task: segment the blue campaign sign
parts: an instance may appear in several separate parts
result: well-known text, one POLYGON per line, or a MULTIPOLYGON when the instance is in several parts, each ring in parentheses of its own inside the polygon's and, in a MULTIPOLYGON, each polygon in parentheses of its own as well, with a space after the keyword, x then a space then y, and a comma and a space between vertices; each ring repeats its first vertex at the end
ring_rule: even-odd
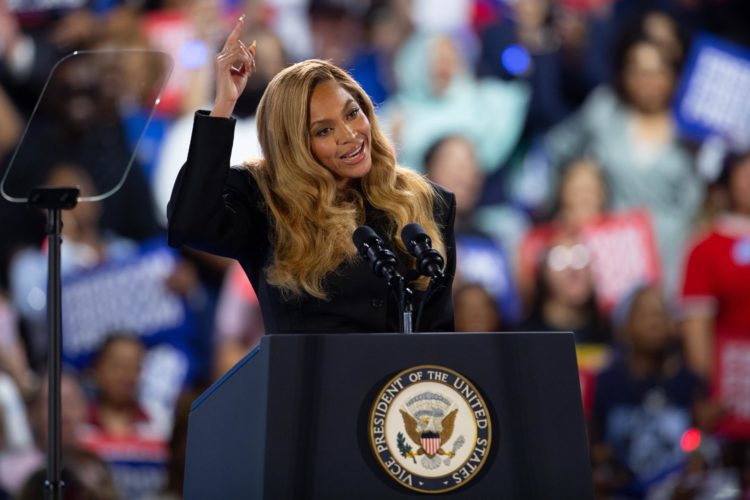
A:
POLYGON ((171 291, 165 284, 179 257, 163 242, 157 241, 143 246, 132 256, 112 261, 91 269, 65 275, 62 282, 63 334, 63 353, 66 363, 80 369, 89 365, 93 356, 108 335, 116 331, 125 331, 135 333, 149 349, 144 368, 144 379, 150 381, 142 390, 156 397, 169 400, 175 397, 171 392, 190 379, 195 366, 194 340, 197 334, 193 314, 183 298, 171 291))
POLYGON ((478 283, 484 286, 494 298, 499 307, 504 321, 511 323, 520 320, 520 299, 517 295, 512 280, 512 274, 507 256, 501 247, 492 240, 481 235, 463 234, 456 237, 458 269, 462 281, 468 283, 478 283))
POLYGON ((732 144, 742 147, 750 146, 750 64, 750 51, 727 41, 713 36, 701 35, 694 40, 677 92, 674 108, 676 121, 682 135, 690 139, 703 140, 712 136, 718 136, 732 144))

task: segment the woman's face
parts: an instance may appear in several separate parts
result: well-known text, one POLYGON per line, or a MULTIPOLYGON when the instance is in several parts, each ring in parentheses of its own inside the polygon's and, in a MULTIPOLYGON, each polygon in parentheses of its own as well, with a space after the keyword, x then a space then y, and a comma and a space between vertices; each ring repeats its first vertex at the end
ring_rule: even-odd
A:
POLYGON ((457 48, 451 39, 447 37, 441 37, 434 41, 430 55, 431 59, 431 64, 430 68, 431 74, 432 92, 434 96, 439 97, 444 95, 452 82, 461 69, 461 56, 457 48))
POLYGON ((553 246, 548 253, 544 270, 549 290, 550 297, 568 306, 582 307, 590 300, 594 291, 592 274, 590 264, 590 253, 584 245, 572 242, 568 244, 562 243, 553 246))
POLYGON ((650 113, 665 111, 669 107, 675 78, 673 71, 666 61, 664 55, 657 46, 647 43, 638 43, 630 49, 626 59, 626 65, 623 76, 624 89, 632 105, 641 112, 650 113))
POLYGON ((501 320, 499 312, 493 298, 480 286, 470 285, 459 290, 454 299, 455 323, 456 331, 463 332, 491 332, 498 331, 501 325, 501 320))
POLYGON ((128 339, 122 339, 112 343, 98 361, 96 367, 96 381, 101 395, 110 403, 122 405, 131 404, 137 398, 137 388, 144 356, 144 348, 136 341, 128 339))
POLYGON ((454 193, 456 198, 457 210, 460 214, 464 214, 474 209, 479 197, 483 184, 484 178, 478 166, 473 145, 465 139, 456 137, 447 140, 440 146, 430 166, 430 179, 454 193))
POLYGON ((581 160, 571 166, 562 182, 560 190, 560 204, 562 213, 573 225, 578 226, 599 216, 604 212, 606 204, 606 191, 601 174, 596 165, 587 160, 581 160))
POLYGON ((309 112, 311 150, 316 159, 334 175, 340 188, 345 187, 351 180, 364 177, 370 170, 372 165, 371 150, 371 132, 369 120, 353 96, 333 80, 316 85, 311 97, 309 112))
POLYGON ((653 289, 646 289, 638 294, 633 301, 628 326, 628 336, 632 345, 639 350, 655 353, 661 351, 667 347, 671 339, 671 326, 667 307, 659 292, 653 289))

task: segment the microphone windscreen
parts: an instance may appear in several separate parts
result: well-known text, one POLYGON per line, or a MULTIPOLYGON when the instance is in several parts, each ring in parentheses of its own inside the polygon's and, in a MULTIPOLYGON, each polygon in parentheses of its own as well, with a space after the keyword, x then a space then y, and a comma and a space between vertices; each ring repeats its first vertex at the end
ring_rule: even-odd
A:
POLYGON ((409 223, 403 227, 401 234, 402 242, 408 247, 411 242, 419 238, 426 237, 428 242, 432 243, 431 242, 423 226, 418 223, 409 223))
POLYGON ((360 253, 361 254, 365 254, 366 250, 363 245, 367 243, 372 244, 374 241, 379 240, 377 233, 370 227, 366 225, 361 225, 353 232, 352 239, 355 246, 360 253))

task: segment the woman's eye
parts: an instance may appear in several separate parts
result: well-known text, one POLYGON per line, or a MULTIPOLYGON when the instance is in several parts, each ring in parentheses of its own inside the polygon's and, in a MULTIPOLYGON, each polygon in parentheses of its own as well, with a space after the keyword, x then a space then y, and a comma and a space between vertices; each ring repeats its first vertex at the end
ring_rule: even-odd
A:
POLYGON ((359 108, 353 108, 349 113, 349 118, 353 118, 357 116, 359 114, 360 110, 359 108))
POLYGON ((327 128, 322 129, 318 130, 315 134, 316 137, 323 137, 329 134, 331 129, 327 127, 327 128))

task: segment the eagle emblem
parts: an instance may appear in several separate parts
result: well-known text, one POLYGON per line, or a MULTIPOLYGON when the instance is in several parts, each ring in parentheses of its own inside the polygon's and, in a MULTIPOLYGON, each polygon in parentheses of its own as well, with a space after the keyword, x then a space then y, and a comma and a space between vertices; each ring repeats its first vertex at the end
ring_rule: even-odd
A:
POLYGON ((423 392, 411 398, 400 411, 404 423, 405 431, 410 440, 419 447, 413 452, 410 446, 402 446, 400 451, 404 458, 411 458, 416 464, 416 458, 422 456, 422 464, 429 469, 437 468, 440 464, 440 456, 447 457, 444 463, 449 464, 456 451, 463 444, 463 440, 460 436, 455 442, 452 450, 443 449, 453 436, 458 409, 453 407, 451 401, 442 395, 432 392, 423 392))
POLYGON ((383 385, 373 404, 369 421, 370 444, 381 466, 390 477, 406 488, 424 493, 440 493, 460 488, 477 475, 487 458, 492 440, 490 410, 476 387, 464 376, 448 368, 437 365, 421 365, 400 371, 383 385))

